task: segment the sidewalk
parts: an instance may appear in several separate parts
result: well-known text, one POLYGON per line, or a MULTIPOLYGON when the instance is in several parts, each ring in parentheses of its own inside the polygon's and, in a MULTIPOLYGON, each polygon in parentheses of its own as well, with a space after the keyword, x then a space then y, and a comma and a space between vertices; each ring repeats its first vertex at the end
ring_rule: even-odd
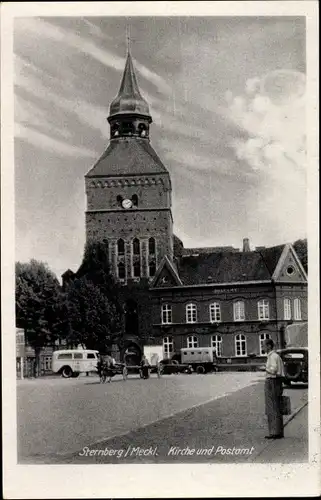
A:
POLYGON ((81 453, 72 453, 65 456, 56 457, 56 463, 183 463, 252 463, 308 461, 308 439, 307 404, 307 391, 300 388, 285 389, 285 393, 290 395, 293 412, 286 420, 290 422, 285 426, 285 439, 270 442, 264 438, 267 431, 266 419, 264 413, 264 386, 262 381, 225 396, 196 407, 178 413, 170 417, 122 435, 94 443, 85 444, 91 449, 126 450, 130 448, 140 449, 157 448, 157 454, 150 456, 128 456, 124 454, 115 462, 115 457, 104 455, 85 456, 81 453), (181 449, 212 450, 209 454, 177 455, 169 451, 176 447, 181 449), (254 449, 250 454, 240 454, 218 453, 218 449, 234 449, 254 449))
POLYGON ((308 406, 307 404, 297 411, 299 412, 293 414, 285 420, 284 439, 269 441, 263 449, 253 458, 252 462, 259 463, 272 463, 270 462, 283 463, 288 462, 290 455, 291 459, 291 462, 303 462, 308 461, 308 406))

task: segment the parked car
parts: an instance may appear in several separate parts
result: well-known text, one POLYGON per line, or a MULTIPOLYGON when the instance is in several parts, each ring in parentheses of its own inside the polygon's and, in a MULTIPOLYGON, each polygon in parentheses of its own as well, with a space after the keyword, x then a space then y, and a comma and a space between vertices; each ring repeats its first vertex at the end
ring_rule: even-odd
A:
POLYGON ((185 373, 189 374, 193 371, 191 366, 187 364, 181 364, 177 362, 179 361, 168 359, 164 359, 159 363, 160 369, 160 373, 161 375, 166 374, 172 374, 185 373))
POLYGON ((308 348, 304 347, 291 347, 283 349, 277 351, 281 357, 283 361, 284 367, 284 383, 290 386, 292 382, 297 382, 308 383, 308 348))

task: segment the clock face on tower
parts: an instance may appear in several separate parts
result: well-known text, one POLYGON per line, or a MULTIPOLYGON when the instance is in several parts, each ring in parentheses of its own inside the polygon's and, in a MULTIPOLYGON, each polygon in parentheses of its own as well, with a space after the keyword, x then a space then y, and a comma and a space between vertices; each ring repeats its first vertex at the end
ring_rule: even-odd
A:
POLYGON ((132 207, 132 201, 129 199, 124 199, 122 202, 122 206, 124 209, 128 209, 132 207))

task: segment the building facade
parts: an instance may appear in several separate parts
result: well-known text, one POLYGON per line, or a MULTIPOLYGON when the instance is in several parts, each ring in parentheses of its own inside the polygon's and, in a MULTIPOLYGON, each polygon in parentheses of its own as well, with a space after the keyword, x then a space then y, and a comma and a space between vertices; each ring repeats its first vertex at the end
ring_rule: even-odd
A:
POLYGON ((104 241, 107 246, 111 271, 121 286, 125 316, 123 336, 120 342, 120 358, 129 353, 134 363, 138 361, 146 344, 163 344, 164 357, 178 356, 182 347, 214 346, 219 357, 229 363, 263 355, 263 340, 271 337, 281 348, 284 344, 284 329, 291 321, 307 321, 307 275, 293 247, 288 245, 250 250, 249 240, 244 239, 242 251, 231 247, 185 249, 182 242, 173 234, 172 193, 170 174, 150 144, 150 128, 152 121, 148 104, 140 92, 129 51, 118 95, 111 104, 108 120, 110 127, 110 140, 107 149, 85 177, 87 202, 86 217, 86 242, 104 241))

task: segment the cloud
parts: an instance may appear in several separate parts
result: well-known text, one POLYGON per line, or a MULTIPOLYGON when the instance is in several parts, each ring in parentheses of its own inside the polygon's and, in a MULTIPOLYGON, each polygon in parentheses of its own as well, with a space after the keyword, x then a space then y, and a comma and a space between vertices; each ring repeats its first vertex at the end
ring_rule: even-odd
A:
MULTIPOLYGON (((99 130, 103 138, 105 138, 108 130, 106 123, 106 113, 105 109, 94 105, 78 98, 69 99, 53 91, 42 83, 43 76, 40 74, 44 72, 35 66, 27 63, 20 57, 16 56, 16 87, 22 88, 37 98, 42 100, 47 103, 52 103, 56 108, 60 108, 65 112, 71 113, 77 116, 82 123, 96 130, 99 130)), ((41 112, 41 114, 37 113, 39 118, 42 117, 42 124, 46 126, 48 118, 47 113, 41 112)), ((29 114, 30 124, 35 124, 31 111, 29 114)), ((29 108, 33 106, 32 104, 29 104, 29 108)), ((25 116, 26 119, 26 112, 23 112, 25 116)))
POLYGON ((251 223, 261 235, 267 234, 266 227, 270 227, 267 239, 281 240, 294 241, 300 234, 304 235, 306 231, 306 136, 305 113, 305 76, 298 72, 281 70, 272 72, 262 78, 248 80, 244 94, 240 96, 227 95, 228 112, 231 119, 242 129, 248 133, 248 137, 235 139, 231 143, 237 158, 247 162, 258 175, 258 195, 254 197, 255 201, 255 218, 249 211, 249 218, 253 219, 251 223))
POLYGON ((281 170, 298 174, 302 183, 306 163, 306 138, 305 115, 304 75, 297 72, 280 70, 272 72, 261 79, 256 78, 247 81, 247 95, 231 98, 231 94, 227 94, 228 102, 229 116, 238 126, 248 132, 249 138, 245 140, 238 139, 232 143, 238 158, 247 160, 252 167, 257 170, 264 170, 268 169, 272 172, 282 175, 281 170))
POLYGON ((21 124, 17 123, 15 126, 15 137, 24 140, 38 148, 42 149, 49 153, 52 152, 62 155, 67 155, 75 158, 82 157, 94 158, 97 156, 97 152, 89 150, 85 148, 72 145, 53 138, 46 135, 30 127, 25 126, 21 124))
MULTIPOLYGON (((74 33, 64 28, 60 27, 38 18, 20 18, 15 24, 16 34, 25 37, 30 34, 33 37, 53 40, 56 42, 60 42, 73 48, 80 52, 90 56, 105 66, 110 67, 122 72, 124 68, 125 60, 104 48, 100 48, 93 42, 87 38, 74 33)), ((162 77, 145 66, 136 61, 135 66, 137 70, 146 80, 155 85, 160 93, 169 94, 171 91, 170 87, 162 77)))

